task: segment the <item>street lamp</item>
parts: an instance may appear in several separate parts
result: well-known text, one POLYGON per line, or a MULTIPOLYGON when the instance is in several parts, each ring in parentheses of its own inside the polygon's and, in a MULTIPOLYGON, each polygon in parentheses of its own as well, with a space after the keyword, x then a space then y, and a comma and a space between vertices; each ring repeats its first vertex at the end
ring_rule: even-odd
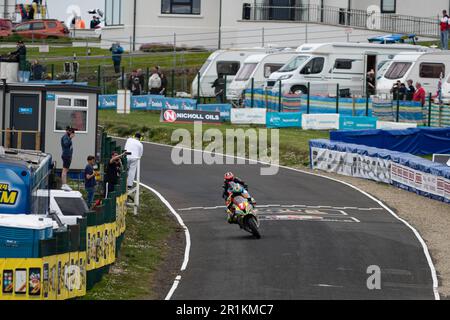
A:
POLYGON ((222 0, 219 0, 219 32, 218 47, 219 51, 221 48, 221 41, 222 29, 222 0))

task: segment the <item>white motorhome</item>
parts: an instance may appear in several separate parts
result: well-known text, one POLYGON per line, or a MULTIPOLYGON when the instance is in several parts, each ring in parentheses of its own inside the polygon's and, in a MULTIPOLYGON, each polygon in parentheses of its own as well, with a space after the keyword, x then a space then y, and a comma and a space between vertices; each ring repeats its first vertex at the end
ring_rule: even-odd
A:
POLYGON ((386 45, 382 44, 358 43, 327 43, 323 44, 304 44, 297 49, 297 55, 278 71, 272 74, 267 82, 267 87, 278 93, 281 80, 282 93, 299 92, 307 93, 308 83, 311 85, 312 94, 336 93, 336 84, 339 84, 341 90, 346 91, 352 94, 365 94, 366 89, 366 85, 365 81, 367 72, 371 70, 377 71, 387 61, 393 59, 396 54, 406 51, 415 52, 424 52, 430 49, 426 47, 402 44, 397 45, 393 44, 386 45))
POLYGON ((273 72, 277 71, 287 62, 292 58, 297 55, 295 51, 286 51, 270 54, 260 54, 249 56, 244 62, 233 81, 227 89, 227 99, 231 101, 236 101, 240 100, 245 90, 252 87, 252 80, 253 82, 253 88, 257 89, 260 88, 264 88, 267 80, 273 72))
POLYGON ((436 52, 416 53, 403 53, 399 54, 390 62, 389 66, 377 83, 377 93, 380 95, 389 95, 394 84, 398 81, 405 83, 410 79, 415 83, 420 82, 426 91, 433 94, 437 93, 439 81, 441 77, 445 79, 450 70, 450 52, 444 51, 434 51, 436 52))
POLYGON ((247 58, 251 55, 259 53, 272 53, 283 49, 285 48, 274 48, 270 47, 266 48, 256 47, 258 48, 239 48, 224 50, 218 50, 211 54, 199 71, 200 76, 200 82, 199 80, 197 75, 191 85, 191 97, 197 97, 198 93, 198 83, 200 83, 200 96, 206 98, 215 97, 215 92, 212 86, 214 82, 220 73, 227 78, 227 86, 229 86, 245 60, 247 58))

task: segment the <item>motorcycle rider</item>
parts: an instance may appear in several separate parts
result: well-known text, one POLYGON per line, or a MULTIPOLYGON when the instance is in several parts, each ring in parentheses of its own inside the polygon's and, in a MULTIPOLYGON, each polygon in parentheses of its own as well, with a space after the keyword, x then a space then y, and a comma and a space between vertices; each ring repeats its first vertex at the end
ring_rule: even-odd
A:
POLYGON ((256 204, 255 200, 250 195, 247 190, 248 190, 248 186, 246 185, 244 181, 234 176, 234 174, 230 172, 225 174, 224 188, 223 198, 226 200, 227 207, 228 221, 230 224, 235 223, 235 212, 233 203, 233 199, 238 196, 242 196, 247 199, 251 205, 255 208, 256 204))

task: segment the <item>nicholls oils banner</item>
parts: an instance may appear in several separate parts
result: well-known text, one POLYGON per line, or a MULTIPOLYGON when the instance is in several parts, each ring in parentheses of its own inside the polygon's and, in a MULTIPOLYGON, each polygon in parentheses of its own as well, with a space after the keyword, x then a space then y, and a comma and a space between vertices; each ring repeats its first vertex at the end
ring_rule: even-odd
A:
POLYGON ((161 117, 160 121, 168 123, 175 123, 179 122, 184 123, 192 123, 197 121, 199 122, 215 124, 220 124, 222 123, 220 115, 220 112, 206 111, 178 110, 166 109, 161 110, 161 117))

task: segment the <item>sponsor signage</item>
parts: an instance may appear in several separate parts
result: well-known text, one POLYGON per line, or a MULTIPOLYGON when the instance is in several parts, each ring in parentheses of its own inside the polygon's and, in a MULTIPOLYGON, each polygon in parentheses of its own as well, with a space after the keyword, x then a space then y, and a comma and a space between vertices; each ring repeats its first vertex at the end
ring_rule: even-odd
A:
POLYGON ((161 112, 161 122, 172 123, 182 122, 187 123, 193 122, 216 123, 221 123, 220 112, 207 111, 187 110, 183 110, 163 109, 161 112))
POLYGON ((377 127, 377 118, 369 117, 356 117, 342 116, 341 114, 340 119, 340 124, 339 128, 342 130, 361 130, 376 129, 377 127))
POLYGON ((340 122, 340 118, 339 114, 304 114, 302 117, 302 127, 307 130, 324 130, 339 129, 340 122))
POLYGON ((116 109, 117 107, 117 95, 101 95, 100 97, 99 95, 98 105, 99 103, 98 108, 99 110, 116 109))
POLYGON ((32 115, 33 113, 33 108, 31 107, 19 107, 19 114, 26 115, 32 115))
POLYGON ((390 130, 401 130, 411 128, 417 128, 417 124, 415 123, 406 123, 400 122, 398 123, 396 122, 378 121, 377 124, 377 129, 390 130))
POLYGON ((263 109, 256 108, 252 109, 232 109, 231 112, 231 122, 234 124, 260 124, 265 125, 266 123, 266 113, 267 113, 266 109, 263 109))
POLYGON ((202 111, 211 111, 220 112, 221 119, 224 121, 230 121, 232 105, 230 104, 200 104, 198 105, 197 106, 197 110, 202 111))
POLYGON ((266 124, 267 128, 285 128, 292 127, 301 128, 302 124, 302 113, 286 112, 287 113, 269 112, 267 114, 267 119, 266 124))

